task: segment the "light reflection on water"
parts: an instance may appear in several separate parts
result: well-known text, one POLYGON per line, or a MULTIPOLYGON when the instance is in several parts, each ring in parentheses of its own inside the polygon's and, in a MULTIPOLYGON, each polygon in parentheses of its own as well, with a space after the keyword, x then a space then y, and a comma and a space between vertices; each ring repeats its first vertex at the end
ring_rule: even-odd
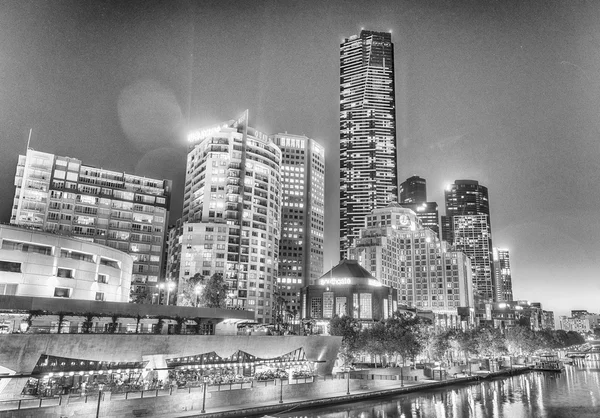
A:
POLYGON ((474 384, 448 387, 375 400, 302 411, 275 414, 279 417, 294 418, 427 418, 431 417, 440 418, 518 418, 522 417, 559 418, 575 418, 600 417, 600 360, 589 360, 579 366, 566 366, 564 373, 533 372, 504 379, 478 382, 474 384))

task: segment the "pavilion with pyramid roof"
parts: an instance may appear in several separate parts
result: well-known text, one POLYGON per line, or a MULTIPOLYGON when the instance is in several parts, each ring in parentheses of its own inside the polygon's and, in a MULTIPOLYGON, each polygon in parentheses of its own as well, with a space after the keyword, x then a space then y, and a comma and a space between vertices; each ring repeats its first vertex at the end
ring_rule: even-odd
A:
POLYGON ((335 315, 340 316, 349 315, 363 322, 375 322, 390 317, 398 307, 398 294, 397 290, 384 285, 368 271, 359 264, 357 260, 349 260, 345 259, 323 275, 312 285, 307 286, 302 289, 302 318, 316 321, 318 326, 321 321, 323 326, 335 315))

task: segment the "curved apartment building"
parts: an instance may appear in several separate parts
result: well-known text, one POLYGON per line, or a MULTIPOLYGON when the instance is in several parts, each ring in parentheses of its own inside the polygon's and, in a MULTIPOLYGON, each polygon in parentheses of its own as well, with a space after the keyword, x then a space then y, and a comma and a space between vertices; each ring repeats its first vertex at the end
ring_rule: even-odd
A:
POLYGON ((9 295, 118 302, 128 302, 132 275, 133 261, 132 257, 121 251, 102 245, 84 241, 79 239, 24 227, 0 225, 0 295, 9 295))
POLYGON ((209 277, 216 273, 223 275, 229 285, 228 306, 255 311, 256 321, 270 324, 277 276, 280 228, 281 165, 281 150, 264 134, 247 126, 247 111, 240 119, 192 134, 190 138, 192 144, 188 153, 182 221, 176 234, 171 234, 171 242, 168 268, 172 279, 178 282, 178 304, 182 303, 182 291, 187 281, 196 274, 209 277))

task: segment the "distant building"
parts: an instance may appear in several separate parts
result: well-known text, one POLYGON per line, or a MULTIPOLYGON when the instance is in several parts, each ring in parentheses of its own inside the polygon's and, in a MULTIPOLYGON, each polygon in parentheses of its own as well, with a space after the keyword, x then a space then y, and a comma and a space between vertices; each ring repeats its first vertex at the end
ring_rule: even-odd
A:
POLYGON ((182 299, 182 292, 188 280, 196 274, 207 277, 217 274, 222 274, 230 289, 226 304, 232 307, 254 311, 258 323, 271 323, 273 303, 277 286, 277 276, 281 230, 281 166, 282 156, 279 147, 266 135, 247 125, 248 112, 240 118, 190 134, 191 146, 188 152, 182 218, 180 225, 173 230, 170 236, 170 251, 168 271, 170 278, 178 283, 178 304, 182 299))
POLYGON ((589 319, 580 317, 571 317, 571 318, 564 316, 559 316, 559 325, 561 330, 568 331, 573 331, 581 333, 587 333, 592 330, 589 319))
POLYGON ((494 263, 496 299, 498 301, 513 301, 511 266, 510 265, 510 255, 509 250, 505 249, 493 248, 493 263, 494 263))
POLYGON ((440 236, 440 228, 438 206, 436 202, 426 202, 422 203, 402 203, 401 206, 405 208, 410 209, 414 212, 419 220, 420 220, 423 227, 428 228, 435 232, 438 237, 440 236))
POLYGON ((272 135, 272 140, 282 151, 281 176, 282 189, 281 202, 281 238, 279 246, 280 259, 278 273, 279 295, 285 299, 287 311, 300 313, 300 293, 302 288, 315 282, 323 273, 325 191, 325 163, 324 148, 313 139, 303 136, 285 134, 272 135))
POLYGON ((131 286, 131 301, 140 301, 149 298, 159 279, 163 257, 163 249, 168 221, 171 181, 155 179, 89 166, 74 158, 57 156, 28 149, 26 155, 19 156, 15 180, 16 189, 11 219, 11 224, 19 225, 76 237, 82 240, 108 246, 130 254, 134 260, 131 286))
POLYGON ((302 318, 317 320, 317 326, 322 327, 335 315, 340 316, 348 315, 361 321, 365 321, 370 323, 388 318, 398 309, 398 291, 388 286, 383 285, 380 281, 359 265, 357 260, 342 260, 339 264, 326 273, 313 284, 302 289, 302 318))
POLYGON ((399 203, 404 204, 421 204, 427 202, 427 195, 426 180, 418 176, 412 176, 401 183, 399 191, 399 203))
MULTIPOLYGON (((454 243, 454 237, 453 233, 454 223, 453 216, 475 215, 487 215, 489 228, 491 232, 490 209, 488 191, 487 187, 480 185, 476 180, 455 180, 454 184, 450 184, 446 187, 445 194, 445 203, 446 215, 442 217, 442 239, 452 244, 454 243)), ((490 242, 490 253, 492 247, 490 242)))
POLYGON ((571 310, 571 317, 561 316, 559 318, 559 323, 560 329, 567 331, 576 331, 582 333, 586 333, 592 331, 597 328, 600 328, 600 315, 588 312, 587 310, 571 310))
POLYGON ((347 251, 359 236, 359 231, 364 225, 364 219, 376 208, 380 208, 398 200, 396 125, 394 59, 394 48, 391 39, 391 33, 362 30, 359 35, 354 35, 344 40, 340 47, 340 259, 347 258, 347 251))
POLYGON ((486 316, 480 322, 480 324, 486 324, 502 329, 517 326, 525 326, 537 331, 544 329, 554 329, 554 315, 552 311, 544 311, 539 303, 533 303, 523 300, 511 301, 488 303, 486 305, 486 316))
POLYGON ((0 295, 7 295, 94 301, 121 302, 129 302, 133 260, 128 254, 110 247, 71 237, 29 228, 10 225, 0 225, 0 295))
POLYGON ((447 187, 445 193, 446 215, 442 217, 442 238, 454 247, 458 251, 462 251, 470 257, 473 270, 474 287, 477 294, 478 304, 496 301, 496 294, 493 269, 492 236, 489 207, 488 189, 473 180, 457 180, 447 187))
POLYGON ((402 207, 410 209, 414 212, 420 220, 423 226, 432 230, 440 237, 440 225, 438 207, 437 202, 428 202, 427 197, 426 180, 418 176, 412 176, 404 181, 400 186, 400 198, 399 202, 402 207))
POLYGON ((398 301, 408 307, 456 315, 458 307, 472 307, 474 303, 473 298, 473 287, 470 261, 462 252, 448 251, 435 233, 428 228, 424 228, 414 212, 397 204, 392 204, 387 207, 375 210, 367 218, 366 227, 361 230, 360 238, 350 250, 351 256, 373 275, 381 280, 382 284, 399 290, 398 301))

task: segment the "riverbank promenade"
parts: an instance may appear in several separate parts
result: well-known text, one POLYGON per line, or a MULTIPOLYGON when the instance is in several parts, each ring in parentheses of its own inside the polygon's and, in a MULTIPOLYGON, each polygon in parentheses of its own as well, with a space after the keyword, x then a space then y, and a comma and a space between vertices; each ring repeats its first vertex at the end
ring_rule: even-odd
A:
MULTIPOLYGON (((262 417, 271 414, 285 413, 307 408, 328 406, 386 396, 415 392, 464 383, 475 382, 481 380, 518 374, 530 371, 530 367, 518 367, 510 369, 505 369, 492 373, 485 371, 475 372, 471 376, 462 375, 442 380, 433 380, 427 379, 416 381, 405 381, 401 383, 396 380, 351 380, 350 395, 347 388, 330 392, 325 396, 316 398, 303 396, 296 396, 260 402, 253 402, 242 407, 223 406, 211 408, 206 404, 204 413, 197 410, 168 413, 160 416, 167 418, 187 418, 191 417, 214 418, 262 417)), ((140 416, 145 416, 144 411, 139 411, 140 416)))

